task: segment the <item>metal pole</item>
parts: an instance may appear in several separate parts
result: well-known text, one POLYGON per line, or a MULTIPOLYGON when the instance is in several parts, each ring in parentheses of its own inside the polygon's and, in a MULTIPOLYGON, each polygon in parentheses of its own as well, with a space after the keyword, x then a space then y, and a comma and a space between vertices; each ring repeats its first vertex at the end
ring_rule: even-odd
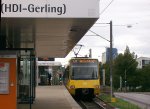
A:
POLYGON ((112 29, 112 21, 110 21, 110 81, 111 93, 110 91, 111 95, 111 99, 113 96, 113 84, 112 73, 113 75, 112 70, 112 36, 113 38, 112 29))
POLYGON ((32 61, 31 57, 32 59, 31 52, 30 50, 30 55, 29 59, 30 63, 30 80, 29 93, 29 98, 30 106, 29 104, 30 108, 31 109, 32 109, 32 72, 31 59, 32 61))
POLYGON ((126 68, 125 71, 125 92, 127 92, 126 81, 127 83, 126 76, 126 68))
POLYGON ((92 49, 89 49, 89 57, 92 58, 92 49))
POLYGON ((120 75, 120 91, 122 91, 122 77, 120 75))
POLYGON ((105 69, 102 70, 103 74, 103 86, 105 86, 105 69))

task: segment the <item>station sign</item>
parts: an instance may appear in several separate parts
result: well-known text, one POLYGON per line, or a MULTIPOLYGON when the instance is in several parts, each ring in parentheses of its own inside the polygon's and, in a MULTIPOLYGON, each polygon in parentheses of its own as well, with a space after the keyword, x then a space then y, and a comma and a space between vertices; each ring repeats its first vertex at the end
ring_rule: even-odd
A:
POLYGON ((1 7, 1 17, 3 18, 7 17, 7 18, 11 17, 20 18, 99 18, 99 0, 2 0, 1 7))

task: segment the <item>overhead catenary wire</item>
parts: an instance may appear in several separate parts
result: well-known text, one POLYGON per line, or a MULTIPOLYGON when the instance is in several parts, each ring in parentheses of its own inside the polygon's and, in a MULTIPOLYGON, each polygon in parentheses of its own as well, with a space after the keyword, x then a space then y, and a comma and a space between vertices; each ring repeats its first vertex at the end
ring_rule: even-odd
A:
POLYGON ((100 13, 101 16, 111 4, 112 4, 114 0, 112 0, 100 13))
POLYGON ((110 42, 109 40, 98 34, 91 30, 88 30, 93 33, 97 36, 98 36, 107 41, 110 42))

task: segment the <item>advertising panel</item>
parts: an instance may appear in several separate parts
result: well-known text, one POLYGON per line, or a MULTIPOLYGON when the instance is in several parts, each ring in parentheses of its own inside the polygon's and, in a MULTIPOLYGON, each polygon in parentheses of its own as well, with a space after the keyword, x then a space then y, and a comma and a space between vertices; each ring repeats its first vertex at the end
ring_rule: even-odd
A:
POLYGON ((9 63, 0 62, 0 94, 8 94, 9 92, 9 63))

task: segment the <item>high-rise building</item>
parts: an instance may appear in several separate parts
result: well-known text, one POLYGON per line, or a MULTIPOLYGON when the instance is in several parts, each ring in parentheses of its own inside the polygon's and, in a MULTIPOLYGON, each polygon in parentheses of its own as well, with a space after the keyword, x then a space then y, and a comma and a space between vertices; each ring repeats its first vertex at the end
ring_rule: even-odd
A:
MULTIPOLYGON (((102 53, 102 63, 108 63, 110 59, 110 48, 106 48, 106 52, 102 53)), ((112 59, 114 59, 118 56, 118 52, 117 48, 112 48, 112 59)))

